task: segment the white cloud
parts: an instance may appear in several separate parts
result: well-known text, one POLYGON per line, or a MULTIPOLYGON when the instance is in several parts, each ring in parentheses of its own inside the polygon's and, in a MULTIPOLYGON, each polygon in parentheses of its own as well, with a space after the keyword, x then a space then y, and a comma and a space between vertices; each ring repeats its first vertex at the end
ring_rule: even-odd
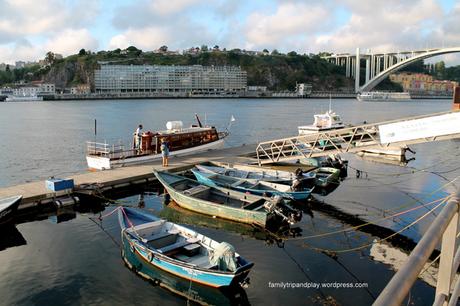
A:
POLYGON ((355 47, 369 48, 381 51, 391 51, 402 49, 423 48, 430 36, 431 32, 428 27, 432 22, 436 24, 442 22, 443 17, 442 10, 438 3, 433 0, 399 1, 400 0, 377 1, 367 1, 347 0, 345 5, 348 10, 352 12, 351 17, 347 23, 338 29, 326 34, 318 35, 315 41, 316 51, 321 50, 337 51, 339 52, 354 51, 355 47))
POLYGON ((55 53, 63 54, 65 56, 72 54, 76 54, 82 48, 89 50, 96 50, 98 47, 98 41, 91 35, 87 29, 67 29, 60 32, 58 32, 42 43, 34 44, 32 45, 28 40, 24 39, 12 44, 0 46, 1 62, 13 63, 18 60, 31 61, 35 61, 39 59, 43 59, 48 51, 55 53))
POLYGON ((193 5, 195 5, 201 2, 204 2, 201 0, 156 0, 151 3, 151 8, 153 12, 158 15, 168 15, 177 13, 182 11, 193 5))
POLYGON ((318 6, 302 3, 294 3, 289 2, 285 3, 281 3, 274 14, 267 14, 256 12, 251 14, 248 18, 245 26, 246 38, 246 43, 249 48, 263 48, 267 47, 272 48, 299 48, 299 41, 304 41, 308 36, 319 30, 327 24, 327 20, 330 15, 326 7, 318 6))
POLYGON ((163 45, 169 41, 170 34, 168 30, 164 28, 156 27, 150 27, 142 29, 130 29, 111 38, 109 45, 109 49, 115 49, 117 48, 124 49, 132 45, 133 45, 141 49, 147 49, 149 50, 156 49, 163 45))

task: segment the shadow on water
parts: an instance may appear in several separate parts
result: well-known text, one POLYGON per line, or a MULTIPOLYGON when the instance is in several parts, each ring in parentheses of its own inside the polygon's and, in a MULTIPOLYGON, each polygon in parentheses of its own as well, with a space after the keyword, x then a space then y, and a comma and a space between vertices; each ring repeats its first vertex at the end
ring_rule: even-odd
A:
POLYGON ((106 208, 102 205, 96 205, 92 204, 90 205, 81 204, 60 208, 56 208, 51 205, 19 211, 17 211, 12 221, 8 224, 0 226, 1 233, 0 238, 0 251, 13 247, 25 245, 28 243, 27 242, 21 233, 17 228, 16 225, 35 221, 48 220, 55 224, 60 223, 75 219, 77 217, 77 213, 97 213, 102 211, 106 208))
POLYGON ((147 263, 137 254, 130 252, 128 243, 123 245, 122 253, 122 257, 126 265, 133 273, 149 282, 151 285, 161 287, 172 292, 177 295, 185 299, 189 302, 193 302, 197 304, 214 305, 250 305, 247 295, 244 289, 238 285, 233 285, 221 288, 214 288, 198 284, 184 279, 163 271, 151 265, 147 267, 147 263))
MULTIPOLYGON (((342 222, 351 226, 351 227, 360 226, 357 230, 385 240, 393 246, 409 253, 414 249, 417 244, 413 239, 398 233, 391 229, 374 224, 368 224, 368 222, 354 215, 344 212, 332 205, 314 199, 311 203, 312 209, 322 212, 342 222), (367 224, 364 226, 360 225, 367 224)), ((434 250, 430 257, 433 261, 439 254, 439 250, 434 250)))
POLYGON ((0 251, 13 247, 24 245, 28 244, 27 243, 25 239, 19 231, 14 224, 10 224, 0 227, 1 233, 0 237, 0 251))

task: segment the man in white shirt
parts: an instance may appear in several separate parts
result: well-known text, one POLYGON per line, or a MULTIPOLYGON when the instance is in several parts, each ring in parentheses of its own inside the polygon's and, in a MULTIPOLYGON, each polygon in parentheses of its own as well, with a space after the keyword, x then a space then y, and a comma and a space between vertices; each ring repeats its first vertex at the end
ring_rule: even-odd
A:
POLYGON ((134 134, 135 147, 138 151, 139 154, 141 151, 142 133, 143 133, 142 131, 143 127, 140 123, 134 134))

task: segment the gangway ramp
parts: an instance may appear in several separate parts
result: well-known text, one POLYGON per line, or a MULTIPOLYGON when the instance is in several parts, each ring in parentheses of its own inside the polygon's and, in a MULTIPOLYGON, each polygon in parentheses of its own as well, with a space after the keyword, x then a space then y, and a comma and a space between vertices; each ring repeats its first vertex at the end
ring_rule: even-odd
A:
POLYGON ((445 112, 405 118, 372 124, 368 124, 321 132, 312 134, 267 141, 259 143, 256 149, 256 153, 259 165, 302 158, 323 156, 331 154, 361 151, 367 149, 379 148, 384 149, 396 145, 401 147, 413 144, 460 138, 460 110, 454 110, 445 112))

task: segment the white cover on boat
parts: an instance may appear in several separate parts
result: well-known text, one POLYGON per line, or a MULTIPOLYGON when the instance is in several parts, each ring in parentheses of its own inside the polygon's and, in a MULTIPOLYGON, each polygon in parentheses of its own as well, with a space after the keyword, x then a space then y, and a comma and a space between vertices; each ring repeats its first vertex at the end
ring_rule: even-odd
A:
POLYGON ((166 128, 169 130, 178 130, 182 129, 183 125, 183 122, 181 121, 168 121, 166 124, 166 128))
POLYGON ((224 271, 236 271, 237 267, 237 261, 235 255, 235 248, 227 242, 221 242, 219 245, 210 256, 210 262, 213 266, 217 265, 219 270, 224 271))

